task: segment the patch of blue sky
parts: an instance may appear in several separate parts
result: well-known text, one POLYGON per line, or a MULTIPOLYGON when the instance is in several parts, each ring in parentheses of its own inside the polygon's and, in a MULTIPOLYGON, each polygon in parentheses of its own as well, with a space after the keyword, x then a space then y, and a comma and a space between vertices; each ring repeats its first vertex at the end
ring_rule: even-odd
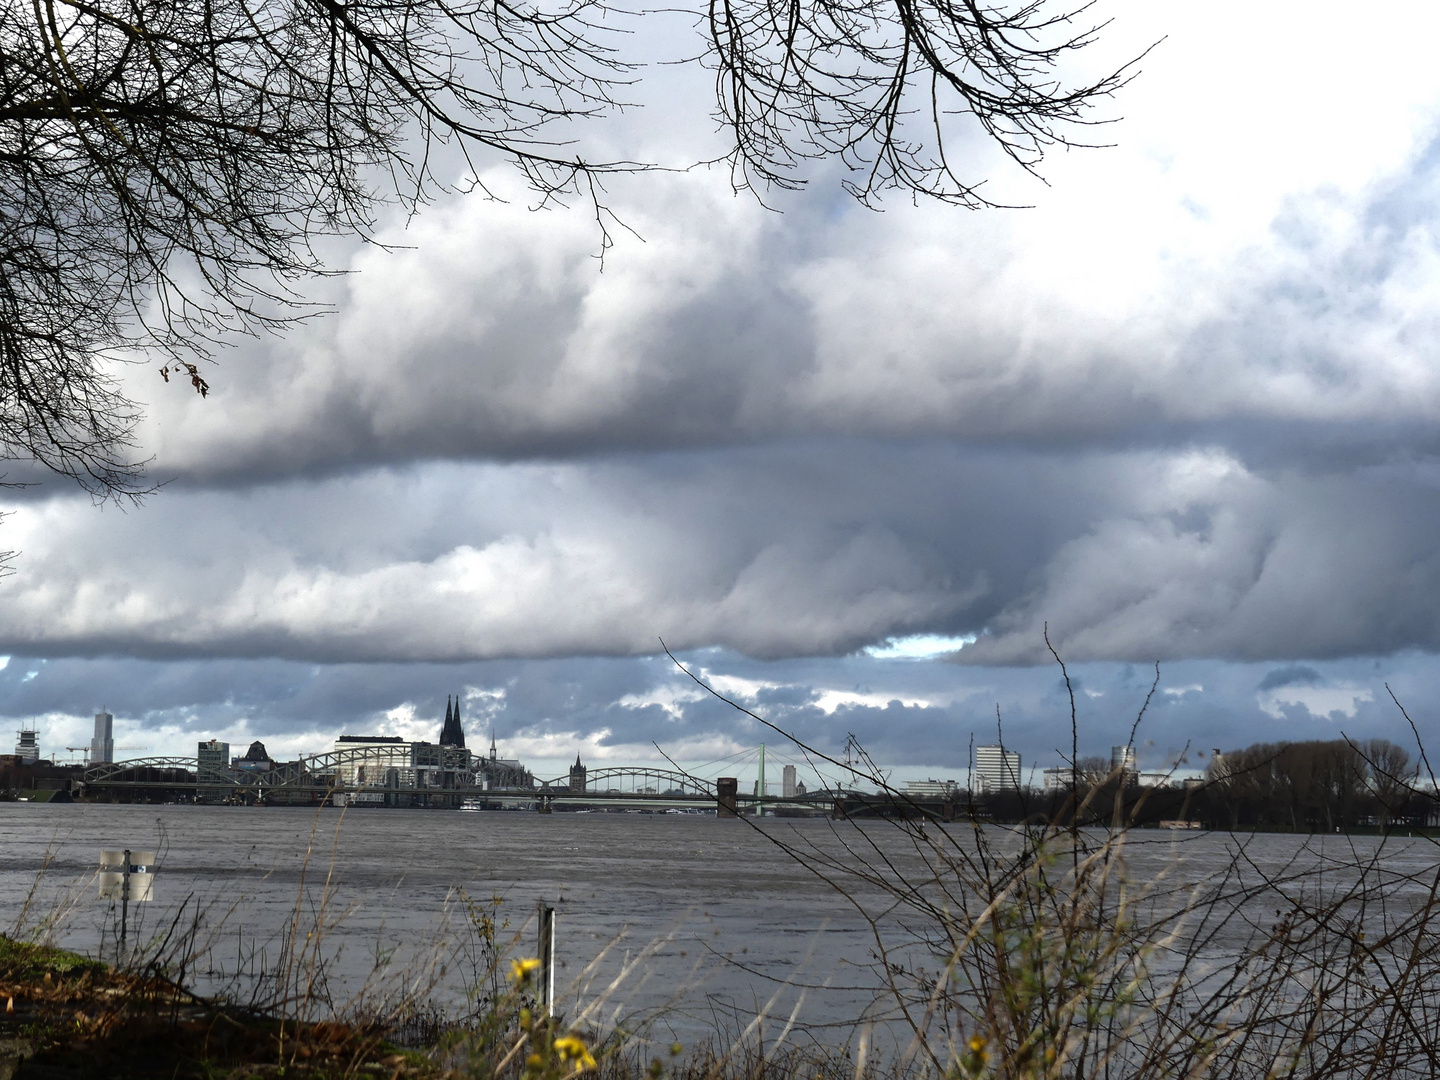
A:
POLYGON ((932 634, 921 634, 888 638, 882 643, 865 647, 863 651, 867 656, 878 659, 924 660, 956 652, 975 641, 975 634, 958 637, 932 634))

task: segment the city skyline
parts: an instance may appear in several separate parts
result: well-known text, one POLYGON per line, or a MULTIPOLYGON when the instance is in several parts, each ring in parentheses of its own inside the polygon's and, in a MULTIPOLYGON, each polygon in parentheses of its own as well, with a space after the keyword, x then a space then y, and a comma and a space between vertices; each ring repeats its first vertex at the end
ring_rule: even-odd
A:
MULTIPOLYGON (((249 686, 253 700, 236 699, 230 681, 215 679, 214 665, 149 664, 150 677, 134 684, 137 700, 112 704, 117 746, 147 746, 147 753, 189 754, 199 738, 217 737, 238 745, 259 738, 278 756, 322 751, 340 734, 368 731, 435 741, 443 724, 446 689, 461 686, 468 732, 495 733, 513 755, 563 768, 579 752, 589 759, 635 762, 663 760, 650 740, 659 740, 665 752, 692 763, 712 760, 763 741, 779 746, 780 737, 705 694, 665 659, 553 661, 561 673, 535 671, 536 663, 475 665, 493 678, 477 687, 454 665, 414 666, 362 670, 369 684, 357 691, 354 668, 247 663, 232 666, 235 680, 249 686), (358 693, 396 695, 397 707, 366 712, 353 706, 358 693), (570 715, 556 685, 586 702, 570 715), (219 698, 194 707, 197 687, 219 698), (150 695, 170 695, 155 708, 150 695)), ((997 703, 1005 742, 1039 767, 1058 763, 1069 754, 1068 699, 1058 670, 996 669, 977 680, 974 670, 931 661, 877 660, 872 657, 778 663, 705 653, 695 665, 741 703, 838 757, 850 732, 879 762, 917 780, 944 769, 952 778, 965 767, 971 745, 995 742, 997 703), (777 667, 794 678, 788 685, 773 677, 777 667), (873 681, 856 685, 857 671, 873 681)), ((1429 658, 1402 658, 1308 665, 1217 665, 1201 662, 1167 665, 1135 742, 1141 768, 1203 768, 1202 756, 1215 746, 1233 750, 1256 741, 1378 736, 1408 744, 1408 730, 1383 688, 1388 681, 1423 726, 1428 720, 1429 658), (1307 701, 1316 709, 1335 708, 1332 719, 1318 725, 1307 701)), ((1082 756, 1103 755, 1125 740, 1154 679, 1154 670, 1134 665, 1071 665, 1081 730, 1082 756)), ((27 702, 61 694, 118 700, 102 664, 53 662, 26 669, 18 659, 0 670, 0 700, 27 702)), ((93 709, 84 715, 36 710, 21 715, 44 728, 45 747, 88 745, 93 736, 93 709)))

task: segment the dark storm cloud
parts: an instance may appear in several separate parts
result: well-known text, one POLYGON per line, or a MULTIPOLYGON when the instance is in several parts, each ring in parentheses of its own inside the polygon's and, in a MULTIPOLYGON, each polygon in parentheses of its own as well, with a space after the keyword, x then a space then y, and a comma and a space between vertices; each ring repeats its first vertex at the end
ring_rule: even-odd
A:
POLYGON ((0 614, 0 649, 80 654, 279 657, 317 661, 429 661, 654 652, 660 637, 679 648, 720 645, 761 658, 846 653, 893 635, 922 632, 979 636, 954 657, 962 664, 1045 663, 1044 626, 1068 660, 1306 659, 1440 646, 1440 562, 1431 540, 1440 530, 1440 493, 1425 465, 1398 465, 1346 474, 1256 473, 1222 452, 1043 455, 918 443, 831 440, 554 465, 430 466, 229 492, 176 490, 127 515, 61 499, 19 505, 6 530, 22 553, 0 614))
POLYGON ((596 454, 744 444, 807 436, 941 439, 1035 450, 1218 447, 1257 467, 1350 468, 1409 452, 1434 454, 1440 387, 1431 370, 1440 314, 1415 288, 1437 256, 1440 157, 1433 145, 1353 198, 1309 192, 1283 200, 1271 225, 1208 269, 1141 248, 1108 256, 1156 265, 1145 304, 1120 285, 1100 303, 1043 262, 1083 265, 1082 241, 1058 218, 1054 235, 996 228, 996 219, 929 208, 893 208, 881 219, 854 208, 776 216, 701 177, 649 183, 632 209, 645 242, 622 243, 600 272, 593 258, 593 232, 584 215, 544 214, 472 200, 442 205, 391 240, 412 250, 359 252, 334 314, 287 338, 261 340, 223 364, 207 402, 141 381, 136 391, 154 407, 146 444, 157 451, 156 474, 221 485, 433 459, 587 458, 596 454))
POLYGON ((98 513, 87 504, 52 501, 19 507, 8 528, 24 552, 0 617, 3 648, 181 657, 200 655, 279 656, 320 660, 425 660, 654 651, 659 636, 681 647, 720 643, 760 656, 842 652, 919 626, 971 627, 1024 588, 1031 570, 1114 492, 1128 462, 1098 462, 1090 475, 1049 463, 977 458, 946 446, 827 443, 561 466, 432 468, 253 489, 241 500, 222 492, 172 491, 132 514, 98 513), (1003 506, 1020 485, 1043 498, 1003 506))
POLYGON ((1411 647, 1440 648, 1440 626, 1434 601, 1440 597, 1440 559, 1431 540, 1440 524, 1440 503, 1424 468, 1317 477, 1288 473, 1270 476, 1249 473, 1232 464, 1193 484, 1197 477, 1172 476, 1174 503, 1154 505, 1149 513, 1101 520, 1062 548, 1045 568, 1043 584, 989 623, 989 634, 960 655, 965 662, 1039 662, 1045 654, 1035 645, 1047 620, 1053 637, 1076 659, 1214 656, 1236 659, 1335 657, 1358 653, 1382 653, 1411 647), (1179 512, 1193 506, 1208 510, 1198 519, 1179 512))
POLYGON ((1269 671, 1260 682, 1257 688, 1262 691, 1297 685, 1312 686, 1322 682, 1322 677, 1316 669, 1307 665, 1290 665, 1269 671))

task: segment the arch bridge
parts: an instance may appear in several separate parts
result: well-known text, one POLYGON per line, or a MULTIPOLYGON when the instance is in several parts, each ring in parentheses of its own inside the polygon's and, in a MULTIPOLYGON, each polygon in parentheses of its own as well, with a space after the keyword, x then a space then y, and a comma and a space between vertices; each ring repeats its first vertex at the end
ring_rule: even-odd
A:
POLYGON ((93 764, 84 770, 82 783, 88 788, 111 789, 191 790, 210 798, 276 798, 282 801, 318 801, 337 793, 416 791, 422 795, 476 791, 475 775, 484 773, 487 762, 480 758, 467 770, 460 758, 446 748, 422 744, 417 752, 410 744, 371 744, 310 755, 261 770, 215 769, 201 765, 196 758, 152 757, 93 764))
MULTIPOLYGON (((215 770, 199 766, 194 757, 150 757, 95 764, 86 768, 82 782, 91 787, 163 787, 228 788, 237 791, 360 791, 413 786, 420 790, 445 784, 445 773, 461 773, 442 789, 476 795, 503 790, 512 794, 547 795, 582 794, 571 790, 568 775, 530 785, 512 784, 502 785, 454 782, 484 773, 489 762, 478 758, 472 770, 464 772, 437 753, 433 761, 412 759, 407 745, 381 745, 350 748, 307 756, 260 771, 215 770)), ((714 801, 716 783, 672 769, 639 766, 588 769, 583 794, 602 796, 667 796, 714 801)))
MULTIPOLYGON (((593 795, 668 795, 684 797, 701 797, 713 801, 716 793, 716 783, 676 770, 642 766, 630 767, 592 768, 586 771, 583 793, 593 795)), ((569 774, 538 784, 540 792, 581 794, 570 787, 569 774)))
POLYGON ((134 784, 157 783, 171 778, 163 774, 174 774, 172 785, 196 782, 197 763, 195 758, 165 757, 149 757, 88 765, 83 772, 83 783, 104 786, 110 784, 134 784), (178 774, 184 773, 189 781, 182 780, 178 774))
MULTIPOLYGON (((538 783, 504 770, 489 774, 490 761, 477 757, 468 771, 436 745, 396 743, 359 746, 310 755, 260 771, 217 770, 199 766, 196 758, 160 756, 94 764, 83 772, 83 786, 93 790, 184 792, 219 801, 260 801, 295 804, 319 804, 340 795, 364 805, 457 807, 466 805, 532 807, 546 812, 553 804, 573 808, 714 810, 721 799, 716 782, 674 769, 643 766, 588 768, 583 790, 571 789, 569 774, 538 783)), ((821 790, 790 797, 764 796, 738 791, 727 797, 749 814, 762 805, 774 812, 831 810, 854 801, 854 793, 821 790)))

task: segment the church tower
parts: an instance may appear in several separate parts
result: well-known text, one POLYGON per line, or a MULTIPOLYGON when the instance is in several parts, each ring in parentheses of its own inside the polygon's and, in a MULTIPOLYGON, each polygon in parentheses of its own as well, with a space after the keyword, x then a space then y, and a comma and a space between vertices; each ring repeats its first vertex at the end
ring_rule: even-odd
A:
POLYGON ((445 719, 439 741, 442 747, 464 748, 465 744, 463 730, 461 725, 460 702, 457 694, 452 707, 450 698, 447 694, 447 707, 445 719))
POLYGON ((569 791, 580 793, 585 792, 587 769, 581 762, 578 753, 576 762, 569 770, 569 791))

